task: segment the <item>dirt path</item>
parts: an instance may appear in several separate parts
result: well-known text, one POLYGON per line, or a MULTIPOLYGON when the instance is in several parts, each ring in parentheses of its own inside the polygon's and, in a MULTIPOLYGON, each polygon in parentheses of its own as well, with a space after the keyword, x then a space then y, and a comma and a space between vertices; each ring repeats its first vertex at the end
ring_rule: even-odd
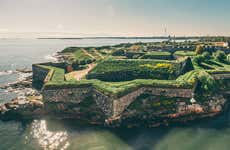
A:
POLYGON ((89 53, 84 49, 81 50, 86 54, 84 55, 87 55, 92 58, 95 59, 95 57, 91 54, 89 53))
POLYGON ((104 59, 104 56, 95 49, 93 50, 95 54, 97 54, 100 58, 104 59))
POLYGON ((85 74, 86 76, 89 72, 90 71, 98 64, 89 64, 87 69, 76 71, 74 71, 70 73, 65 77, 69 79, 73 78, 79 81, 80 80, 85 77, 85 74))

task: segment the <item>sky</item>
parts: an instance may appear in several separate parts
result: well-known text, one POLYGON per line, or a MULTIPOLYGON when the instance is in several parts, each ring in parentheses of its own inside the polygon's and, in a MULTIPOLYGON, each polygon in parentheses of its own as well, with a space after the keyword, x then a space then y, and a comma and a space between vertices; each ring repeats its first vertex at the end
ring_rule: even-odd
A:
POLYGON ((61 36, 144 36, 151 36, 174 35, 178 36, 207 35, 230 35, 230 0, 0 0, 0 35, 21 34, 40 34, 61 36))

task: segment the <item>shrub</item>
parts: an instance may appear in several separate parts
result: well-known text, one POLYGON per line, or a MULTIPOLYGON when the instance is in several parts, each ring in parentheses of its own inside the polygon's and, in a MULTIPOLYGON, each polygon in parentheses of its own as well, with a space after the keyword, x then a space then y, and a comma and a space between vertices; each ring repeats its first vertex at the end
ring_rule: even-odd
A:
POLYGON ((202 63, 205 59, 203 55, 198 55, 193 58, 193 62, 199 65, 201 64, 201 61, 202 63))
POLYGON ((199 82, 200 83, 198 87, 199 87, 198 92, 212 92, 216 90, 217 86, 217 84, 215 80, 211 75, 204 71, 203 71, 199 72, 199 73, 197 77, 199 82))
POLYGON ((125 51, 123 49, 119 49, 115 51, 112 53, 112 56, 124 56, 125 55, 125 51))
POLYGON ((203 56, 205 60, 207 60, 211 59, 211 54, 209 52, 205 52, 201 55, 203 56))
POLYGON ((219 50, 215 53, 214 54, 214 58, 218 61, 222 62, 226 60, 227 58, 226 54, 222 51, 220 50, 219 50))

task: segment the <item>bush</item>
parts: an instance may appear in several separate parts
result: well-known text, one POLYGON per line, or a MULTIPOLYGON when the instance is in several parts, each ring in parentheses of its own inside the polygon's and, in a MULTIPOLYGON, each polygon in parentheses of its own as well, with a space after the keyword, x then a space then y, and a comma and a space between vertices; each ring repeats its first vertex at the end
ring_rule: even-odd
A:
POLYGON ((193 62, 199 65, 201 64, 201 61, 202 63, 205 59, 206 58, 202 55, 198 55, 193 58, 193 62))
POLYGON ((217 84, 215 80, 211 75, 204 71, 201 71, 198 75, 197 77, 199 82, 199 86, 197 87, 200 88, 196 90, 199 90, 197 91, 201 93, 202 92, 212 92, 216 90, 217 86, 217 84))
POLYGON ((226 53, 220 50, 219 50, 215 53, 214 54, 214 58, 218 61, 222 62, 226 60, 227 58, 226 54, 224 54, 226 53))
POLYGON ((121 49, 119 49, 115 51, 112 53, 112 56, 124 56, 125 55, 125 51, 121 49))
POLYGON ((209 52, 205 52, 201 55, 203 56, 205 60, 207 60, 211 59, 211 54, 209 52))

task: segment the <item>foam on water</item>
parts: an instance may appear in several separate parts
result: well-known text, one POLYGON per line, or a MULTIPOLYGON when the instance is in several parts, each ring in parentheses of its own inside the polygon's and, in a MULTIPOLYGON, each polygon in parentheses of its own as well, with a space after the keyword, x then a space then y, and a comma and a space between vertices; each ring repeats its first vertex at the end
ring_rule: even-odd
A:
POLYGON ((10 70, 6 70, 4 71, 0 71, 0 76, 4 76, 14 74, 18 72, 16 71, 10 70))
POLYGON ((44 56, 45 61, 46 60, 53 61, 57 61, 57 58, 55 56, 58 54, 54 53, 53 54, 49 55, 51 54, 44 56))

